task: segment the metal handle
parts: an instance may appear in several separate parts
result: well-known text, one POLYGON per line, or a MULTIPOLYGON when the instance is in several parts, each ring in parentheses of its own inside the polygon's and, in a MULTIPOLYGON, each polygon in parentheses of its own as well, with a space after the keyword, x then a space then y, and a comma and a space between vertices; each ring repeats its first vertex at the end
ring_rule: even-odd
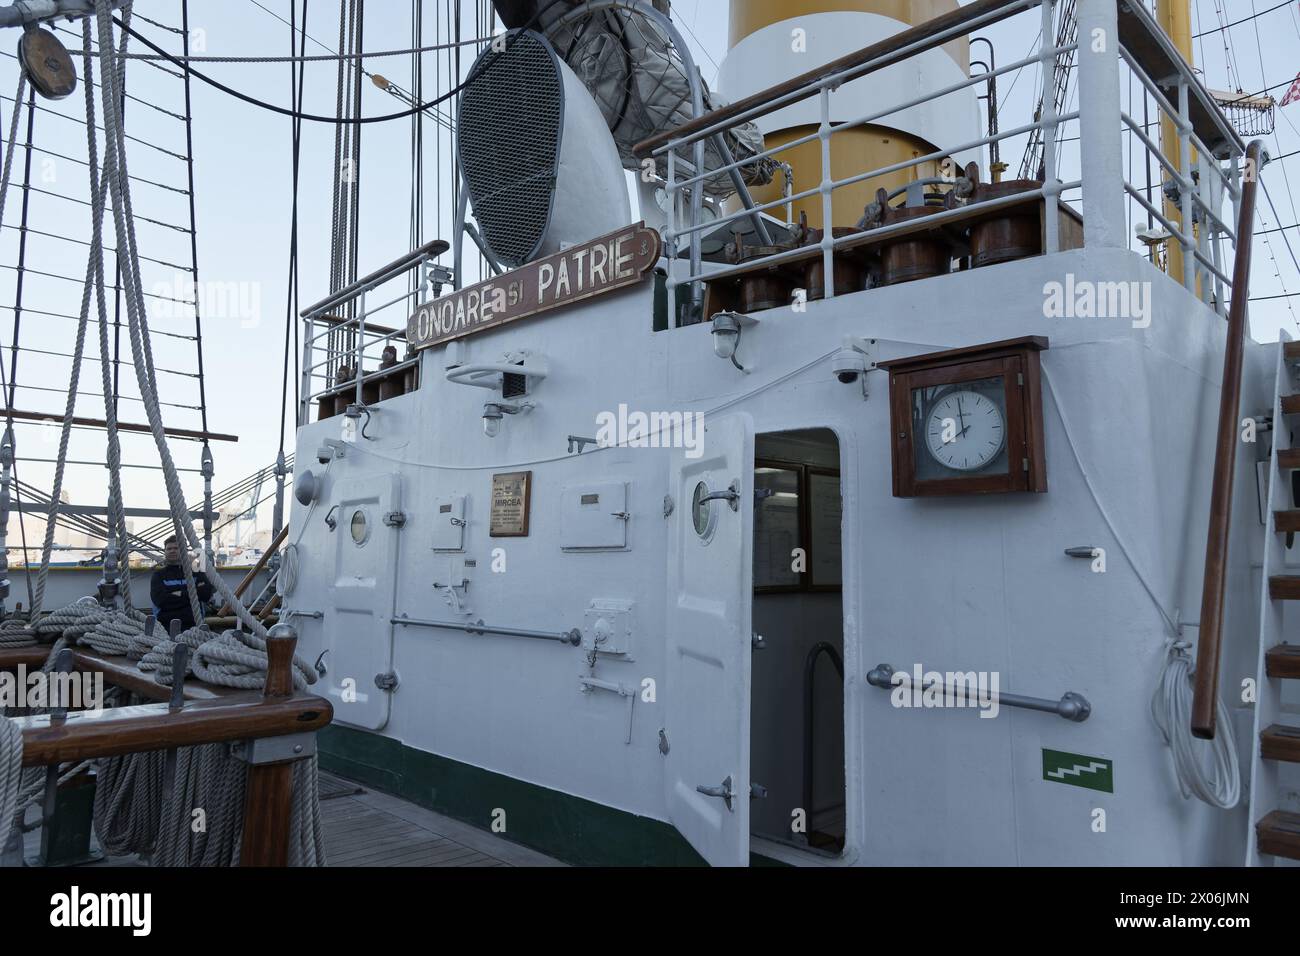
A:
POLYGON ((700 793, 712 797, 719 797, 723 799, 726 806, 729 811, 733 811, 733 802, 734 794, 732 790, 732 778, 729 776, 724 779, 721 785, 713 787, 702 785, 697 785, 696 790, 700 793))
POLYGON ((474 634, 482 634, 491 633, 503 635, 554 641, 577 647, 581 642, 581 631, 576 628, 561 632, 545 631, 517 628, 489 626, 481 620, 473 623, 447 622, 412 618, 403 615, 390 618, 393 624, 404 626, 413 626, 459 630, 474 634))
POLYGON ((733 511, 739 510, 739 501, 740 497, 739 484, 737 481, 733 481, 727 489, 708 493, 697 500, 701 503, 717 500, 726 500, 733 511))
MULTIPOLYGON (((1087 720, 1091 713, 1091 703, 1082 695, 1071 691, 1066 693, 1058 700, 1025 696, 1001 692, 997 694, 996 699, 999 705, 1051 713, 1073 722, 1082 722, 1087 720)), ((873 686, 884 689, 891 689, 895 686, 893 682, 894 668, 887 664, 879 664, 866 675, 867 682, 873 686)), ((944 691, 955 690, 945 684, 944 691)))

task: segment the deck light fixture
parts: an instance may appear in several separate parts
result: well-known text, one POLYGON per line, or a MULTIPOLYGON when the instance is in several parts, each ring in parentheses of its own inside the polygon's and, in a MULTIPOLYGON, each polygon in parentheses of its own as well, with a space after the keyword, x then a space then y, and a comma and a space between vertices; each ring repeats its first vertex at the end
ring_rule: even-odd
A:
POLYGON ((494 438, 499 434, 504 415, 514 415, 534 408, 533 403, 503 400, 485 402, 482 416, 483 430, 486 437, 494 438))
POLYGON ((720 358, 730 361, 739 370, 743 372, 750 371, 737 360, 735 355, 742 329, 746 326, 755 324, 756 320, 747 315, 740 313, 725 311, 714 314, 712 321, 712 335, 715 354, 720 358))

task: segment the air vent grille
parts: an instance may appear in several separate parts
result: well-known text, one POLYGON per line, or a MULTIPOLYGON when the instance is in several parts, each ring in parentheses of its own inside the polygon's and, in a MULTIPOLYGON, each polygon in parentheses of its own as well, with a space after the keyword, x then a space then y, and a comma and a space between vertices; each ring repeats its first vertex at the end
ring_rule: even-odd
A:
POLYGON ((563 83, 554 53, 544 39, 532 32, 510 33, 500 53, 490 48, 474 65, 468 85, 461 98, 459 114, 459 154, 473 210, 486 243, 505 266, 515 268, 533 259, 549 228, 556 178, 563 117, 563 83))

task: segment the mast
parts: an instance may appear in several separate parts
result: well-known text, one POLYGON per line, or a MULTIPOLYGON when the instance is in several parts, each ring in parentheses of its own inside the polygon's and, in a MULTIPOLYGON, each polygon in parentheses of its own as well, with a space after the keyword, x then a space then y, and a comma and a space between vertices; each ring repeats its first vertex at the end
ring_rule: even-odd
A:
MULTIPOLYGON (((1189 0, 1156 0, 1158 22, 1189 66, 1194 66, 1192 47, 1191 12, 1189 0)), ((1178 130, 1173 119, 1162 113, 1160 124, 1160 151, 1175 164, 1179 165, 1180 145, 1178 130)), ((1181 244, 1174 239, 1167 243, 1166 273, 1180 279, 1183 275, 1184 257, 1181 244)), ((1184 230, 1181 205, 1165 196, 1163 200, 1164 215, 1184 230)), ((1191 160, 1195 163, 1195 150, 1191 160)))

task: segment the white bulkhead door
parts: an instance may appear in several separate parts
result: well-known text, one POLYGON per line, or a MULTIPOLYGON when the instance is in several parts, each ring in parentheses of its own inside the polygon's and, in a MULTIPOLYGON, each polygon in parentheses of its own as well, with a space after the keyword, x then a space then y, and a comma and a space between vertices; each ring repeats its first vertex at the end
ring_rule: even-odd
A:
POLYGON ((347 478, 339 482, 335 496, 334 531, 335 558, 330 607, 325 612, 324 630, 328 649, 326 691, 335 706, 335 721, 375 731, 388 723, 391 693, 378 685, 375 678, 392 673, 392 631, 400 536, 401 488, 400 475, 382 473, 347 478))
POLYGON ((671 450, 670 485, 674 507, 670 520, 666 632, 665 726, 663 739, 666 797, 670 821, 711 865, 738 866, 748 865, 750 818, 750 709, 754 436, 752 419, 746 414, 732 414, 707 422, 700 457, 689 458, 685 449, 671 450))

